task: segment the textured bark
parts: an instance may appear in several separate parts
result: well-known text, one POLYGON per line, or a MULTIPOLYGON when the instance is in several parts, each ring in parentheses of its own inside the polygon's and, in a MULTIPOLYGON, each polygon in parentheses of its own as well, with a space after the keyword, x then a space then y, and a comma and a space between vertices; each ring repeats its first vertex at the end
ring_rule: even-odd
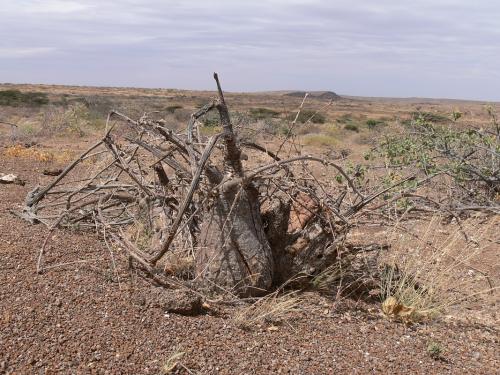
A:
POLYGON ((275 265, 274 278, 274 285, 278 286, 286 282, 299 287, 307 286, 311 276, 315 276, 336 261, 339 252, 342 248, 345 237, 345 233, 339 228, 332 228, 317 215, 319 207, 307 194, 299 193, 292 202, 284 195, 276 195, 261 208, 261 215, 263 219, 267 238, 270 244, 275 265))
POLYGON ((251 188, 243 189, 233 186, 227 191, 221 192, 213 206, 206 214, 200 238, 201 247, 197 257, 196 272, 207 287, 230 291, 241 296, 253 296, 265 293, 272 285, 274 264, 270 246, 263 228, 256 192, 251 188))
MULTIPOLYGON (((241 296, 252 296, 265 293, 272 286, 274 270, 274 264, 270 246, 264 230, 260 213, 257 190, 250 184, 242 184, 226 183, 218 192, 214 202, 204 215, 200 240, 200 249, 197 255, 196 264, 196 274, 205 286, 214 289, 222 289, 233 292, 241 296)), ((219 96, 216 106, 219 113, 223 130, 224 150, 224 177, 230 179, 235 177, 243 180, 245 176, 241 161, 241 152, 234 133, 217 75, 213 75, 217 83, 219 96)))

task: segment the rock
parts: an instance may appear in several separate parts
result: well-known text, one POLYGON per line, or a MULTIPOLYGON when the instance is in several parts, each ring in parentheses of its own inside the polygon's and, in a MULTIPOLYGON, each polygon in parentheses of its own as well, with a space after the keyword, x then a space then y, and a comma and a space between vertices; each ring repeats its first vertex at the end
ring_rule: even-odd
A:
POLYGON ((168 292, 164 294, 163 299, 161 303, 166 312, 189 316, 200 315, 203 311, 203 305, 202 298, 194 293, 189 291, 181 290, 168 291, 168 292))
POLYGON ((13 174, 8 174, 6 175, 0 174, 0 183, 3 184, 16 184, 24 186, 25 184, 26 183, 17 176, 13 174))
POLYGON ((43 175, 52 176, 56 176, 60 175, 63 171, 62 169, 44 169, 42 173, 43 175))

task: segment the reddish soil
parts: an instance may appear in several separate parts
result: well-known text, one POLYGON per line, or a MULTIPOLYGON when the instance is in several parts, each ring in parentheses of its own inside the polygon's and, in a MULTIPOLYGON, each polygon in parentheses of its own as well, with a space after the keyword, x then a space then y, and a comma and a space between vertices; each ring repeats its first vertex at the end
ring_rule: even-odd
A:
POLYGON ((178 373, 227 374, 265 374, 276 373, 309 374, 353 373, 490 374, 499 373, 500 364, 498 326, 459 319, 436 320, 430 323, 410 326, 389 321, 379 314, 379 304, 370 305, 345 301, 337 304, 314 293, 308 294, 300 312, 294 313, 290 321, 271 331, 264 326, 248 332, 238 328, 232 319, 238 307, 216 307, 219 313, 188 317, 166 313, 151 300, 153 287, 126 269, 126 262, 117 255, 117 274, 113 267, 109 252, 96 235, 56 231, 47 249, 46 265, 85 259, 86 262, 52 269, 41 275, 35 273, 38 251, 49 230, 41 225, 33 226, 13 216, 9 211, 22 203, 28 191, 41 181, 48 181, 41 173, 48 165, 19 158, 8 158, 0 154, 0 172, 16 174, 27 182, 25 186, 0 184, 0 373, 13 374, 95 373, 104 374, 158 374, 170 356, 177 351, 186 352, 181 361, 188 370, 179 367, 178 373), (431 341, 440 343, 444 350, 441 358, 433 360, 426 349, 431 341))

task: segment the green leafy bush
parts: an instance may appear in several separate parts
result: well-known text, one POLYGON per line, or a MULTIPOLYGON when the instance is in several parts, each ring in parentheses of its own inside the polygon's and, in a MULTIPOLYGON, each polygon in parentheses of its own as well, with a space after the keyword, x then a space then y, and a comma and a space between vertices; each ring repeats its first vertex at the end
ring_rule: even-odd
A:
MULTIPOLYGON (((445 191, 452 195, 453 204, 470 205, 474 204, 495 205, 500 195, 500 128, 497 123, 493 115, 493 125, 491 129, 461 128, 428 122, 423 116, 411 121, 403 134, 395 136, 387 136, 381 144, 374 152, 378 156, 382 156, 389 168, 396 168, 400 171, 407 169, 412 172, 416 171, 424 176, 432 176, 436 175, 447 176, 452 179, 454 185, 446 187, 445 191)), ((368 161, 375 155, 364 155, 368 161)))

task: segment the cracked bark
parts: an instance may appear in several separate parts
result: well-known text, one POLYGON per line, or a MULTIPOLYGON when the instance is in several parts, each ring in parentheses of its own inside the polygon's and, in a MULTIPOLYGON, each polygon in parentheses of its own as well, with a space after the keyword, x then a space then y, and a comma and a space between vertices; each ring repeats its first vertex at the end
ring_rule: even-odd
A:
MULTIPOLYGON (((274 261, 270 246, 263 227, 257 189, 251 184, 232 184, 230 179, 228 184, 223 185, 216 194, 213 204, 206 209, 202 226, 199 251, 196 264, 197 275, 204 285, 214 289, 230 291, 241 296, 253 296, 265 293, 272 286, 274 270, 274 261)), ((241 161, 241 151, 235 136, 228 111, 217 75, 213 74, 217 83, 219 96, 216 106, 219 113, 223 130, 224 152, 224 178, 234 177, 244 180, 245 175, 241 161)))

